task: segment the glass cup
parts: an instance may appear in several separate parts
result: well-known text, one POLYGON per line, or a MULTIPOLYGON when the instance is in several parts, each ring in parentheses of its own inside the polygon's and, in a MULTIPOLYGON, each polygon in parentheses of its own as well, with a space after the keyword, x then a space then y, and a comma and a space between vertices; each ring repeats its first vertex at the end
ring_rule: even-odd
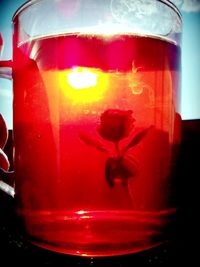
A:
MULTIPOLYGON (((125 1, 113 0, 109 1, 73 0, 64 1, 48 0, 28 2, 18 9, 13 17, 13 61, 1 61, 1 76, 10 77, 5 71, 5 67, 12 67, 13 89, 14 180, 16 186, 7 190, 16 198, 18 215, 22 218, 27 235, 32 243, 47 249, 68 254, 87 256, 107 256, 133 253, 151 248, 167 241, 172 217, 176 212, 172 187, 177 154, 180 141, 180 100, 181 18, 179 10, 168 0, 125 1)), ((1 180, 1 188, 5 189, 6 183, 1 180)), ((7 176, 6 172, 1 169, 1 176, 7 176)))

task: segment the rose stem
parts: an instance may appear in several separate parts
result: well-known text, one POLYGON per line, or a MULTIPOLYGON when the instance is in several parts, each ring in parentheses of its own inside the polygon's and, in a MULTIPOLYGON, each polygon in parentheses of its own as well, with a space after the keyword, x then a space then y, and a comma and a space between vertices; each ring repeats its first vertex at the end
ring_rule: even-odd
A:
POLYGON ((119 142, 118 141, 114 143, 116 152, 116 158, 119 159, 120 157, 120 153, 121 155, 119 147, 119 142))

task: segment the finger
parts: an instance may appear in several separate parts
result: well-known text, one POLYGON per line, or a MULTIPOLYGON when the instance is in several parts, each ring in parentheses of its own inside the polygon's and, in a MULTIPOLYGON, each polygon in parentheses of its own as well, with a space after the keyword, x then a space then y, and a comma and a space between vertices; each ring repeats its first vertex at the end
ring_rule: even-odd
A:
POLYGON ((5 121, 2 115, 0 113, 0 148, 2 148, 3 149, 6 143, 8 136, 8 132, 5 121))
POLYGON ((10 165, 8 159, 7 155, 4 153, 2 149, 0 149, 0 168, 1 168, 6 171, 8 171, 10 165))

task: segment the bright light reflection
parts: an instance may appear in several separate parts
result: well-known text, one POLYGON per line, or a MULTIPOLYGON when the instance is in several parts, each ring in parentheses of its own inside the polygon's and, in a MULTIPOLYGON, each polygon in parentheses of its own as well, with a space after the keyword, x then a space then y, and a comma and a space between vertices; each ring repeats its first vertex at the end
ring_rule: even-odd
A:
POLYGON ((84 214, 86 214, 86 212, 82 210, 79 211, 77 211, 78 216, 79 215, 84 215, 79 217, 81 218, 79 219, 89 219, 92 217, 84 214))
POLYGON ((74 68, 71 73, 68 73, 67 76, 67 80, 69 84, 70 85, 75 89, 82 89, 90 87, 92 87, 96 86, 97 82, 97 74, 84 68, 74 68))
POLYGON ((106 89, 107 89, 108 85, 108 75, 102 71, 98 69, 90 68, 78 67, 76 67, 72 69, 59 72, 59 85, 63 92, 65 96, 71 100, 73 104, 98 102, 99 101, 104 98, 106 89))
POLYGON ((78 213, 76 214, 82 215, 86 213, 85 211, 81 210, 76 212, 78 213))

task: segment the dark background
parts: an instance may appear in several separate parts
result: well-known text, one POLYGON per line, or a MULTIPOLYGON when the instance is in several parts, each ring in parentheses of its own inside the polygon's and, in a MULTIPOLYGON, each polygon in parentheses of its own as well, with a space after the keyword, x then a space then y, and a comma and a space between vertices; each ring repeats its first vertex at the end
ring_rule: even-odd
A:
MULTIPOLYGON (((15 204, 14 200, 10 198, 2 192, 0 192, 0 266, 22 265, 27 266, 39 264, 41 266, 58 266, 81 267, 114 267, 161 266, 165 267, 182 265, 192 267, 198 265, 198 237, 197 238, 198 226, 197 219, 198 215, 200 199, 199 181, 200 177, 200 120, 186 120, 182 122, 182 141, 179 159, 178 158, 175 180, 175 192, 178 209, 177 215, 174 219, 175 223, 174 230, 170 233, 171 237, 171 241, 156 248, 130 255, 104 258, 84 258, 55 253, 38 248, 30 244, 27 240, 21 224, 15 213, 15 204)), ((10 150, 12 140, 11 135, 5 148, 6 153, 11 157, 10 150)))

